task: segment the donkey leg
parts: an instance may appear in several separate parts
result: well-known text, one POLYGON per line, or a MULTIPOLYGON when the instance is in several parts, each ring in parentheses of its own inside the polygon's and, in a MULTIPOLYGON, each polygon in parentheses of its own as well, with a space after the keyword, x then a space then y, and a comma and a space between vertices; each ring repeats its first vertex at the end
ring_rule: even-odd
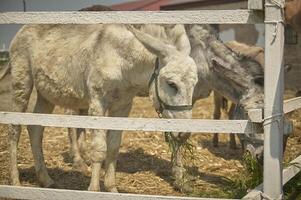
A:
POLYGON ((68 128, 68 132, 70 143, 70 152, 72 159, 73 157, 73 162, 72 166, 74 170, 80 171, 86 173, 89 171, 89 168, 82 157, 78 141, 79 134, 78 133, 79 130, 75 128, 68 128))
MULTIPOLYGON (((103 130, 91 130, 91 154, 92 168, 92 172, 90 184, 88 190, 91 191, 100 191, 100 172, 102 163, 104 160, 106 156, 107 149, 106 138, 106 132, 103 130)), ((104 116, 106 108, 105 107, 101 102, 102 101, 98 98, 94 98, 91 102, 89 108, 89 115, 100 116, 104 116)))
POLYGON ((77 139, 79 150, 80 152, 84 152, 87 151, 86 135, 87 134, 86 129, 79 128, 76 133, 77 135, 77 139))
MULTIPOLYGON (((68 128, 68 133, 70 144, 70 152, 71 156, 73 159, 73 169, 76 170, 86 173, 89 171, 89 167, 87 165, 84 161, 81 155, 78 141, 79 133, 79 129, 73 128, 68 128)), ((68 110, 66 113, 71 114, 79 114, 79 112, 75 111, 68 110)))
POLYGON ((104 186, 106 191, 111 192, 118 192, 116 185, 115 174, 116 168, 116 164, 118 155, 121 142, 122 135, 122 131, 119 131, 109 130, 107 134, 107 155, 105 163, 105 169, 104 186))
POLYGON ((17 165, 17 149, 21 131, 21 126, 17 125, 9 125, 9 143, 10 161, 10 181, 12 185, 21 185, 20 182, 19 177, 19 173, 17 165))
MULTIPOLYGON (((235 138, 235 134, 230 134, 229 138, 230 140, 230 141, 229 145, 230 149, 237 149, 237 146, 235 138)), ((236 105, 233 103, 232 102, 229 112, 228 116, 229 114, 229 119, 232 120, 230 119, 234 119, 234 114, 236 105)))
POLYGON ((237 146, 235 138, 235 134, 230 134, 229 137, 230 140, 229 145, 230 149, 237 149, 237 146))
POLYGON ((100 179, 100 175, 101 165, 104 160, 106 156, 106 151, 107 147, 106 140, 106 135, 105 131, 101 130, 91 130, 91 134, 92 140, 91 145, 92 149, 91 154, 92 168, 92 172, 90 184, 88 190, 91 191, 100 191, 100 182, 99 184, 100 179))
MULTIPOLYGON (((38 180, 41 186, 46 187, 51 187, 54 185, 54 181, 50 178, 49 174, 48 174, 44 159, 42 147, 42 143, 44 127, 40 126, 35 126, 31 125, 27 127, 29 133, 32 152, 35 163, 35 169, 38 180)), ((37 92, 37 101, 34 109, 34 113, 52 113, 53 109, 54 109, 54 105, 49 102, 37 92)))
POLYGON ((182 191, 183 192, 192 192, 192 189, 188 181, 185 176, 186 170, 183 164, 183 148, 186 148, 183 146, 189 137, 190 135, 190 133, 179 133, 179 135, 175 138, 173 138, 174 141, 176 145, 175 146, 172 150, 172 159, 171 157, 172 165, 172 174, 175 179, 174 185, 176 189, 178 189, 182 191))
MULTIPOLYGON (((72 158, 73 158, 77 148, 76 149, 77 145, 75 141, 77 140, 76 133, 76 129, 74 128, 69 128, 66 130, 68 130, 69 146, 70 144, 69 149, 69 153, 72 158)), ((78 112, 74 110, 68 109, 66 109, 65 112, 66 115, 74 115, 78 114, 78 112)))
POLYGON ((218 133, 214 133, 212 143, 213 141, 213 146, 216 147, 218 147, 219 139, 218 137, 218 133))
MULTIPOLYGON (((12 57, 11 61, 12 87, 13 91, 12 102, 12 111, 17 112, 25 112, 27 108, 31 93, 32 92, 33 82, 31 78, 30 71, 27 64, 26 59, 21 56, 16 57, 12 57)), ((19 174, 17 163, 17 151, 21 130, 21 125, 9 125, 8 134, 9 143, 10 161, 10 180, 12 185, 20 185, 19 174)))
MULTIPOLYGON (((87 140, 86 136, 87 132, 86 129, 79 128, 78 130, 77 128, 77 139, 80 152, 85 153, 88 151, 87 140)), ((88 110, 80 110, 80 115, 88 115, 88 110)))
MULTIPOLYGON (((222 101, 222 97, 216 92, 215 91, 213 95, 214 101, 214 109, 213 118, 216 119, 220 119, 221 115, 222 101)), ((214 147, 218 147, 219 140, 218 135, 218 133, 214 133, 213 138, 213 145, 214 147)))
MULTIPOLYGON (((104 182, 105 190, 109 192, 118 192, 116 185, 115 177, 116 165, 118 155, 122 137, 122 131, 110 130, 107 133, 107 155, 105 165, 105 173, 104 182)), ((114 117, 126 117, 128 116, 132 106, 132 101, 128 103, 128 104, 120 106, 113 106, 109 111, 109 116, 114 117)))
MULTIPOLYGON (((77 138, 80 154, 86 165, 89 166, 91 164, 90 153, 90 147, 87 143, 87 130, 85 129, 77 129, 77 138)), ((90 171, 90 168, 87 169, 90 171)))

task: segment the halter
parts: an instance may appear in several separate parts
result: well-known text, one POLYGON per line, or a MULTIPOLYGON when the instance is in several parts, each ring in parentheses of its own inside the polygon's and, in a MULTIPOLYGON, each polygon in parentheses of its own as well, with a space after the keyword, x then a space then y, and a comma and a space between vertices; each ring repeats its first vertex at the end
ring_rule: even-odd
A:
POLYGON ((155 93, 157 97, 159 104, 159 109, 156 109, 157 114, 158 112, 159 117, 162 117, 162 112, 165 110, 175 110, 177 111, 190 110, 192 109, 192 105, 179 105, 173 106, 175 105, 170 105, 164 102, 160 97, 158 87, 158 77, 160 69, 159 68, 159 60, 157 56, 155 63, 155 68, 153 73, 149 82, 149 88, 154 80, 155 82, 155 93))

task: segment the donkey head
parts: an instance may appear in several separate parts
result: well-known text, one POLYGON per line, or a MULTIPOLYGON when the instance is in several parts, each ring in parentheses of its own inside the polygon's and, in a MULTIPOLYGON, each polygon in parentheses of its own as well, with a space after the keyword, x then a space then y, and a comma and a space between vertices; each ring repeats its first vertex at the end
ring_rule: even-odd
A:
POLYGON ((246 110, 254 108, 263 108, 264 93, 263 95, 264 74, 263 67, 256 61, 254 59, 242 56, 235 56, 237 62, 229 64, 225 62, 221 59, 216 57, 212 59, 215 81, 223 83, 219 87, 225 87, 225 91, 226 95, 230 96, 230 99, 234 99, 234 102, 238 103, 246 110), (232 88, 231 92, 228 88, 232 88))
POLYGON ((131 26, 127 27, 145 47, 149 51, 157 56, 156 66, 150 84, 149 92, 151 100, 152 100, 155 108, 162 113, 162 116, 166 118, 191 118, 192 100, 193 92, 198 79, 196 65, 193 59, 187 53, 181 52, 174 45, 161 41, 161 40, 150 35, 134 28, 131 26))
MULTIPOLYGON (((233 115, 233 119, 247 119, 248 117, 246 111, 253 108, 262 108, 264 104, 264 92, 263 88, 264 80, 263 67, 256 61, 251 58, 236 56, 238 63, 231 66, 225 63, 220 59, 216 58, 212 59, 213 65, 214 74, 215 79, 219 79, 222 84, 220 88, 224 87, 226 91, 225 93, 229 92, 234 96, 238 97, 237 106, 233 115)), ((263 142, 259 135, 250 134, 246 135, 240 135, 239 133, 239 138, 246 152, 249 152, 252 157, 256 159, 261 163, 263 156, 263 142)))
POLYGON ((217 39, 217 34, 211 26, 207 25, 186 25, 185 27, 191 44, 193 49, 192 51, 192 55, 198 64, 203 78, 200 75, 200 80, 205 79, 210 83, 212 88, 235 103, 239 103, 246 109, 262 107, 263 103, 263 66, 253 59, 249 57, 238 55, 220 41, 217 39), (200 50, 196 52, 197 48, 200 50))

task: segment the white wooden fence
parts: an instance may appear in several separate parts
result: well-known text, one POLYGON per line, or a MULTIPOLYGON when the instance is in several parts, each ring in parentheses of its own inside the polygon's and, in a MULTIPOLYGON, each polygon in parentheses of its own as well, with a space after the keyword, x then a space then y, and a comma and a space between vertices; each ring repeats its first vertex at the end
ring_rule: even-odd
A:
MULTIPOLYGON (((0 123, 10 124, 33 125, 64 127, 125 130, 158 131, 228 133, 256 133, 264 124, 264 183, 251 191, 244 199, 283 199, 283 193, 282 186, 300 171, 300 167, 293 165, 282 171, 282 153, 283 133, 289 131, 290 127, 284 124, 283 115, 301 107, 301 98, 296 98, 283 102, 283 58, 284 30, 282 10, 284 4, 283 0, 266 0, 263 7, 263 0, 248 0, 249 10, 213 10, 191 11, 129 12, 114 11, 100 12, 10 12, 0 13, 0 24, 86 24, 109 23, 151 23, 170 24, 174 23, 201 24, 252 24, 265 22, 265 37, 266 41, 265 48, 265 97, 264 116, 261 110, 249 110, 250 120, 203 120, 132 118, 122 118, 75 116, 43 114, 0 112, 0 123), (255 11, 265 8, 265 19, 262 11, 255 11)), ((9 186, 1 185, 0 190, 0 197, 23 199, 70 199, 74 200, 81 199, 112 199, 116 200, 157 199, 206 199, 204 198, 172 197, 126 194, 117 194, 98 192, 79 191, 37 188, 9 186)), ((291 162, 301 165, 301 156, 291 162)))

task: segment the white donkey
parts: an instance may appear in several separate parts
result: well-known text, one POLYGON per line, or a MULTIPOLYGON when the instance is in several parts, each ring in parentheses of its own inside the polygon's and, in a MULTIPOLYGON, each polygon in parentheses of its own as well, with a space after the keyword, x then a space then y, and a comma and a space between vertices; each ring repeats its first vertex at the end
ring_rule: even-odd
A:
MULTIPOLYGON (((190 56, 190 45, 183 26, 179 25, 162 26, 158 25, 141 25, 140 30, 130 27, 131 31, 124 25, 30 25, 22 28, 15 37, 10 48, 12 82, 13 94, 13 110, 17 112, 25 112, 33 86, 37 88, 37 100, 34 112, 39 113, 51 113, 56 104, 73 110, 88 109, 89 115, 100 116, 124 117, 129 115, 134 95, 149 95, 156 109, 160 110, 165 118, 191 118, 192 97, 195 86, 198 80, 196 64, 190 56)), ((105 159, 105 171, 104 184, 106 191, 117 192, 115 180, 116 161, 121 140, 121 131, 92 130, 92 150, 91 154, 92 166, 92 175, 89 190, 99 191, 100 169, 102 163, 105 159)), ((42 151, 43 126, 28 126, 28 128, 37 177, 40 184, 45 187, 50 187, 55 183, 48 175, 42 151)), ((11 181, 13 185, 20 185, 19 174, 17 167, 17 147, 21 129, 20 125, 10 125, 9 132, 11 168, 11 181)), ((175 167, 173 171, 177 172, 179 168, 175 167)))
MULTIPOLYGON (((237 53, 228 47, 217 38, 214 31, 210 26, 204 25, 185 25, 191 46, 191 52, 190 56, 195 60, 198 72, 198 81, 193 94, 193 102, 199 99, 208 97, 213 90, 233 101, 237 105, 235 111, 241 111, 240 107, 246 110, 250 108, 261 108, 263 105, 263 67, 257 60, 250 56, 246 56, 237 53)), ((182 181, 185 176, 185 169, 182 160, 183 155, 181 150, 182 146, 180 145, 174 145, 177 147, 173 149, 171 162, 172 164, 172 172, 176 179, 174 185, 183 191, 192 191, 188 180, 182 181)), ((251 138, 244 143, 247 145, 253 150, 252 155, 261 154, 261 149, 256 142, 257 140, 251 138)), ((173 135, 172 139, 179 144, 183 144, 189 138, 190 134, 188 133, 179 133, 173 135)), ((240 117, 241 113, 232 113, 232 118, 240 117)))

